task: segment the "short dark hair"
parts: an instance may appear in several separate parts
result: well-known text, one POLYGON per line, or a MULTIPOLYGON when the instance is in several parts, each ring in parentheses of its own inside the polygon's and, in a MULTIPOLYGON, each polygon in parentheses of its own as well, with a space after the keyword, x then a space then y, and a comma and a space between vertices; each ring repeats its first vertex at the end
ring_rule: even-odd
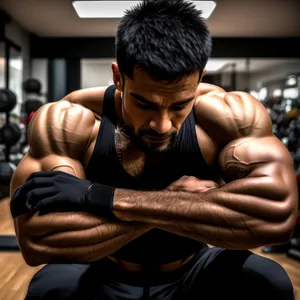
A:
POLYGON ((212 42, 209 30, 204 20, 201 16, 202 12, 198 10, 192 2, 183 0, 147 0, 126 11, 118 26, 116 38, 116 58, 121 74, 133 79, 133 74, 135 67, 140 68, 148 74, 153 80, 161 80, 174 81, 198 71, 201 74, 211 54, 212 42))

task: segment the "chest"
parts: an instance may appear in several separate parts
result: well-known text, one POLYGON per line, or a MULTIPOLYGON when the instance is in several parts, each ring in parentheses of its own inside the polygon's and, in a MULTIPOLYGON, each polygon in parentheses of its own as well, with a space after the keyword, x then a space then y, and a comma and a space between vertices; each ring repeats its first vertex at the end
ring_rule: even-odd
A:
POLYGON ((148 161, 144 154, 130 147, 128 141, 120 139, 115 135, 116 131, 115 127, 106 122, 101 127, 97 134, 95 129, 95 137, 92 141, 85 156, 86 160, 85 166, 86 178, 91 181, 119 188, 124 188, 138 190, 160 190, 164 189, 169 185, 183 176, 193 176, 205 180, 214 180, 218 175, 215 166, 217 159, 217 148, 212 140, 203 129, 194 124, 187 129, 181 131, 181 137, 177 140, 177 144, 174 151, 162 157, 148 161), (122 149, 122 158, 118 150, 122 149))
MULTIPOLYGON (((115 135, 115 139, 116 151, 118 159, 124 170, 131 176, 136 177, 140 177, 145 173, 146 169, 161 170, 165 162, 169 160, 168 154, 157 154, 151 157, 145 155, 144 153, 133 146, 126 139, 120 132, 116 131, 115 135)), ((197 146, 199 149, 198 155, 199 154, 207 166, 211 166, 215 165, 217 158, 217 148, 214 143, 212 139, 208 136, 204 130, 197 125, 195 129, 197 146)), ((173 170, 175 172, 177 165, 179 168, 180 161, 176 160, 172 160, 172 165, 168 165, 169 171, 173 170)), ((197 155, 192 155, 195 159, 195 164, 197 164, 197 155)), ((189 156, 193 153, 183 153, 183 155, 189 156)), ((189 149, 196 154, 196 149, 189 149)), ((189 160, 187 156, 185 160, 189 160)), ((201 168, 201 163, 198 167, 201 168)), ((189 163, 193 163, 192 161, 189 163)))

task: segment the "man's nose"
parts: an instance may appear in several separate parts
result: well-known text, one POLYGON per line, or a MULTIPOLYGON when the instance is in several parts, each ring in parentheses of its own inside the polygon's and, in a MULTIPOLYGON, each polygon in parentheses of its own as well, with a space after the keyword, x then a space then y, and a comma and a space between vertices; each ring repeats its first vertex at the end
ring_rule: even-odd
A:
POLYGON ((150 128, 154 130, 158 133, 161 134, 163 134, 171 130, 172 126, 172 122, 171 121, 167 110, 163 110, 165 111, 157 112, 156 112, 152 119, 150 123, 150 128))

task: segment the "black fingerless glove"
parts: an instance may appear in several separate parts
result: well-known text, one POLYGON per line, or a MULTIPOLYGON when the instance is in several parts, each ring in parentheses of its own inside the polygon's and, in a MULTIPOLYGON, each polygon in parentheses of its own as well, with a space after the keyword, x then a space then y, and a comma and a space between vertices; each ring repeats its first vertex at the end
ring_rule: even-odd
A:
POLYGON ((88 180, 83 180, 69 174, 60 171, 56 172, 43 172, 33 173, 28 179, 14 194, 11 200, 11 213, 13 218, 17 217, 30 211, 35 211, 35 210, 48 212, 59 211, 84 211, 107 218, 115 217, 112 211, 114 194, 115 188, 97 183, 93 183, 88 180))

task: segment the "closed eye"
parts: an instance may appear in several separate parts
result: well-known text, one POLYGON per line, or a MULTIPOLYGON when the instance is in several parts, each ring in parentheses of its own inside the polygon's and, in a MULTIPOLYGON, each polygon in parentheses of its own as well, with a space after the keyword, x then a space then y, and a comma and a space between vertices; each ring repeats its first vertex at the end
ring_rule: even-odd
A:
POLYGON ((187 105, 181 105, 179 106, 171 106, 170 109, 173 110, 177 111, 182 110, 185 108, 186 108, 187 105))
POLYGON ((156 107, 153 105, 145 104, 138 101, 136 101, 136 106, 142 109, 153 109, 156 107))

